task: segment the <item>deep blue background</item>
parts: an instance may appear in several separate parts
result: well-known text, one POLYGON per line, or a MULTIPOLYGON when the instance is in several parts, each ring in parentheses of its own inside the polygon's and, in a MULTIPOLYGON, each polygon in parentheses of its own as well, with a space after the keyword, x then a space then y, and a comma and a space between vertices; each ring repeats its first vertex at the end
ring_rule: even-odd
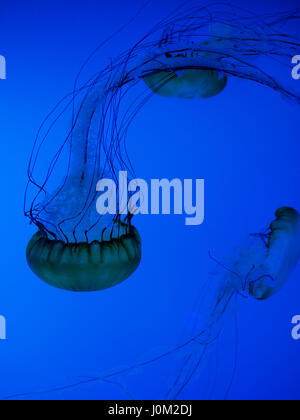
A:
MULTIPOLYGON (((206 178, 206 223, 199 227, 185 227, 183 217, 149 216, 135 219, 143 239, 143 261, 137 272, 126 282, 114 289, 94 294, 73 294, 51 288, 34 276, 27 266, 25 258, 25 247, 34 230, 23 216, 23 194, 27 178, 27 162, 37 128, 47 113, 64 94, 72 90, 74 76, 87 55, 107 36, 132 17, 143 2, 139 0, 125 1, 11 1, 1 5, 1 53, 7 58, 7 80, 0 83, 1 183, 1 245, 0 314, 6 316, 8 339, 0 342, 0 397, 35 390, 43 390, 76 382, 76 376, 95 374, 157 354, 158 348, 169 348, 180 342, 182 332, 193 316, 202 279, 207 277, 210 267, 206 252, 211 248, 220 256, 230 255, 231 250, 247 233, 259 230, 271 221, 275 210, 282 205, 290 205, 300 209, 299 132, 299 108, 282 100, 275 92, 242 80, 231 80, 222 95, 208 101, 168 101, 155 97, 137 118, 129 134, 128 146, 137 175, 144 178, 206 178)), ((300 312, 300 270, 299 266, 286 287, 270 301, 262 302, 247 300, 240 302, 238 313, 239 331, 238 338, 233 333, 233 322, 229 323, 217 358, 220 368, 215 398, 222 398, 232 372, 234 343, 239 345, 236 375, 229 398, 299 399, 300 343, 291 339, 291 318, 300 312)), ((155 1, 121 36, 114 39, 105 50, 99 69, 106 63, 104 59, 127 48, 159 19, 180 3, 176 0, 155 1)), ((118 388, 107 384, 93 384, 54 394, 39 394, 40 398, 127 398, 118 388)), ((149 377, 142 372, 130 379, 131 389, 137 397, 159 397, 162 372, 158 366, 149 377)), ((256 12, 272 12, 297 7, 297 1, 247 0, 242 5, 256 12)), ((196 380, 182 397, 191 399, 203 397, 196 380)), ((290 74, 288 70, 282 77, 290 84, 290 74)))

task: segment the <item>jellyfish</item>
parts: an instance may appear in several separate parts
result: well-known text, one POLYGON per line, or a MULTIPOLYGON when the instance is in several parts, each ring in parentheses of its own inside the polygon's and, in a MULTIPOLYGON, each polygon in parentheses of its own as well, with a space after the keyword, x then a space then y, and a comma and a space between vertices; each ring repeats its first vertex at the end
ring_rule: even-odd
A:
POLYGON ((266 241, 265 246, 265 256, 262 262, 254 267, 249 276, 250 282, 250 294, 258 300, 264 300, 269 298, 278 293, 287 281, 298 262, 300 255, 300 245, 299 241, 300 227, 300 219, 299 214, 294 208, 284 207, 277 210, 276 215, 276 219, 271 223, 269 231, 263 234, 257 236, 266 241))
POLYGON ((28 213, 32 221, 38 226, 39 230, 32 238, 28 244, 26 253, 29 266, 36 275, 50 285, 64 290, 80 292, 102 290, 115 286, 128 278, 138 268, 141 258, 141 241, 138 231, 131 223, 131 214, 123 214, 123 218, 118 212, 115 216, 107 214, 99 215, 94 204, 96 200, 96 184, 98 180, 113 171, 113 160, 116 159, 114 149, 107 150, 105 145, 100 145, 96 126, 101 124, 101 118, 104 105, 102 101, 105 90, 105 86, 98 86, 83 99, 71 131, 68 138, 69 142, 67 174, 63 178, 61 185, 52 192, 46 191, 46 185, 49 180, 48 174, 45 182, 40 186, 33 203, 43 192, 44 196, 41 203, 32 205, 28 213))
MULTIPOLYGON (((130 127, 145 104, 156 95, 164 98, 163 105, 167 100, 180 99, 198 100, 194 103, 200 109, 206 99, 219 97, 225 89, 230 89, 230 79, 238 78, 268 87, 285 99, 300 104, 300 95, 281 80, 278 70, 284 65, 290 75, 290 58, 299 52, 300 41, 284 30, 290 21, 299 19, 298 11, 262 16, 250 12, 238 7, 216 3, 204 7, 194 2, 185 2, 156 25, 129 49, 110 61, 108 65, 84 82, 76 78, 73 91, 61 100, 42 125, 35 141, 28 170, 29 178, 25 199, 25 214, 38 230, 29 243, 27 251, 28 264, 34 273, 43 280, 56 287, 74 291, 94 291, 114 286, 127 279, 136 271, 141 259, 141 238, 132 223, 134 214, 126 203, 114 214, 99 215, 96 210, 97 184, 100 179, 110 177, 116 182, 118 197, 125 195, 118 181, 118 171, 128 171, 133 178, 134 171, 127 147, 130 127), (71 127, 62 136, 62 129, 66 129, 66 114, 71 127)), ((268 299, 279 292, 289 277, 299 258, 298 233, 300 216, 296 210, 284 207, 277 211, 276 218, 268 231, 253 235, 232 264, 224 264, 212 255, 211 259, 224 270, 218 281, 205 291, 210 297, 210 306, 199 310, 206 322, 191 339, 168 352, 114 374, 88 380, 111 380, 130 371, 138 366, 143 367, 168 357, 175 352, 186 353, 184 365, 176 377, 168 392, 167 396, 179 397, 197 371, 210 344, 216 340, 221 331, 225 316, 234 296, 252 297, 258 300, 268 299)), ((92 56, 101 50, 102 43, 92 56)))
POLYGON ((201 70, 188 69, 176 73, 164 71, 150 75, 145 77, 144 80, 151 90, 161 96, 168 97, 174 97, 187 99, 198 98, 209 98, 215 96, 225 89, 228 79, 227 75, 222 75, 214 70, 201 70), (164 82, 168 79, 168 83, 164 82))

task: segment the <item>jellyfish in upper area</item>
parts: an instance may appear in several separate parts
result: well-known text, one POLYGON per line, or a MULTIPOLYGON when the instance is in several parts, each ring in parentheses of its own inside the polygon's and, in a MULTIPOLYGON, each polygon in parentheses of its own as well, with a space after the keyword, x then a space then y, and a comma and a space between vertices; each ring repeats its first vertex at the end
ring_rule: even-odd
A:
POLYGON ((191 69, 185 69, 181 71, 173 72, 164 71, 146 76, 144 80, 151 90, 161 96, 168 97, 174 97, 186 99, 199 98, 209 98, 217 95, 225 89, 228 79, 227 75, 223 75, 213 70, 191 69))

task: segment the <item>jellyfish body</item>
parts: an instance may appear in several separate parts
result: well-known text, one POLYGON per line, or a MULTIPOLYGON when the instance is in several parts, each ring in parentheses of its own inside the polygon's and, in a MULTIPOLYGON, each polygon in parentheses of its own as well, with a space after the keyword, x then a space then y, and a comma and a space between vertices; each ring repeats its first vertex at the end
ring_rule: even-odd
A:
POLYGON ((288 280, 292 272, 296 266, 300 257, 300 215, 294 208, 284 207, 277 210, 276 215, 276 219, 270 224, 270 232, 266 246, 266 251, 264 260, 257 266, 253 270, 249 276, 250 280, 249 287, 251 295, 259 300, 267 299, 277 294, 288 280))
MULTIPOLYGON (((195 43, 189 40, 176 42, 176 49, 174 46, 174 27, 170 33, 166 35, 165 41, 160 47, 164 54, 159 53, 159 57, 154 65, 156 67, 162 66, 165 70, 153 73, 145 77, 144 81, 149 88, 155 93, 163 97, 188 99, 197 98, 210 98, 216 96, 224 90, 228 81, 228 75, 210 65, 206 69, 204 63, 213 60, 214 53, 208 50, 224 48, 230 46, 230 42, 226 41, 232 34, 232 28, 225 25, 210 24, 208 30, 208 36, 206 40, 195 43), (201 66, 198 65, 202 62, 201 66)), ((180 38, 184 37, 181 32, 180 38)))
POLYGON ((35 234, 27 246, 27 257, 28 265, 36 275, 50 285, 62 289, 77 292, 97 291, 113 287, 127 279, 138 268, 141 257, 141 245, 139 235, 137 231, 134 227, 130 227, 125 234, 109 241, 95 241, 90 243, 67 244, 62 241, 50 240, 47 236, 40 233, 35 234))
POLYGON ((298 42, 286 34, 282 34, 278 29, 279 22, 287 23, 290 17, 286 15, 257 18, 253 15, 232 6, 228 6, 230 10, 226 10, 226 6, 217 3, 208 7, 198 8, 182 11, 182 18, 177 14, 162 24, 160 28, 162 35, 158 41, 148 42, 147 47, 143 48, 138 44, 137 51, 141 57, 137 63, 141 70, 141 76, 145 83, 155 94, 170 98, 208 98, 213 97, 221 93, 227 85, 230 77, 234 77, 250 80, 269 87, 281 93, 282 96, 299 103, 299 95, 283 86, 276 78, 274 56, 283 58, 297 50, 298 42), (264 66, 260 67, 256 64, 260 58, 264 60, 264 66))
POLYGON ((240 247, 236 249, 236 255, 232 258, 232 262, 225 265, 219 263, 226 271, 224 279, 224 289, 227 290, 237 291, 245 297, 253 297, 258 300, 262 300, 270 298, 280 291, 290 277, 298 262, 300 257, 300 215, 295 209, 288 207, 282 207, 277 210, 275 214, 276 218, 265 232, 256 234, 251 234, 247 239, 240 247))
POLYGON ((105 85, 98 85, 82 100, 70 134, 70 138, 68 171, 61 185, 52 192, 46 193, 44 199, 35 209, 31 208, 31 216, 40 229, 29 242, 26 253, 28 265, 37 276, 50 285, 60 289, 78 292, 96 291, 113 287, 127 279, 138 268, 141 258, 141 242, 138 232, 131 223, 131 217, 126 217, 123 222, 120 214, 111 215, 107 214, 100 215, 96 210, 96 185, 98 180, 109 172, 109 167, 112 163, 113 155, 105 150, 101 150, 95 127, 101 120, 102 106, 105 101, 105 85))

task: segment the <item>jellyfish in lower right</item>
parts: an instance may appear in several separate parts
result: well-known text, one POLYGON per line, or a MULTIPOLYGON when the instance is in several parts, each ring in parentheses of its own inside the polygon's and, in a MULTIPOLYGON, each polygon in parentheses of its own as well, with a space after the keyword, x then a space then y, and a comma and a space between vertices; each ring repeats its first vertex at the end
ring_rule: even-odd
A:
POLYGON ((300 255, 300 219, 299 214, 294 208, 284 207, 277 210, 276 215, 276 219, 270 224, 270 231, 266 234, 261 236, 261 240, 266 240, 266 245, 265 257, 262 263, 254 267, 249 277, 249 291, 251 295, 257 299, 261 300, 270 298, 280 291, 289 278, 299 259, 300 255))

